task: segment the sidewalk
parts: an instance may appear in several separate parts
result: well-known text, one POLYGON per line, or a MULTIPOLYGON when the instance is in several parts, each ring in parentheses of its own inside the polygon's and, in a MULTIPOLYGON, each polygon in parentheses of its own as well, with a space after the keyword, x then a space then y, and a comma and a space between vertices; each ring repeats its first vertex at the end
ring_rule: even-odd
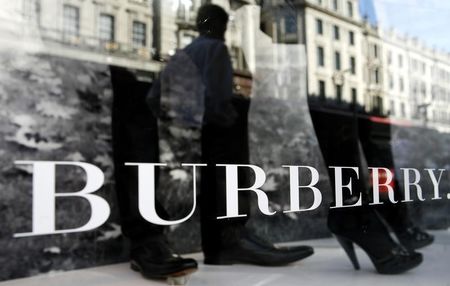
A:
MULTIPOLYGON (((385 285, 426 286, 430 285, 437 286, 450 286, 450 230, 434 232, 436 239, 433 245, 420 251, 424 254, 424 263, 416 269, 401 275, 387 276, 377 274, 369 259, 362 250, 358 249, 358 255, 361 265, 361 270, 354 271, 347 257, 334 239, 324 239, 301 242, 315 247, 315 254, 301 262, 285 267, 260 267, 245 265, 221 266, 210 266, 200 263, 199 271, 192 275, 187 285, 192 286, 230 286, 281 286, 306 285, 310 286, 321 285, 350 285, 354 286, 363 285, 385 285)), ((0 286, 35 286, 39 285, 52 286, 120 286, 149 286, 168 285, 163 281, 144 280, 140 274, 130 270, 128 263, 81 270, 51 274, 30 278, 22 279, 0 283, 0 286)), ((199 260, 203 259, 201 254, 194 254, 190 256, 199 260)))

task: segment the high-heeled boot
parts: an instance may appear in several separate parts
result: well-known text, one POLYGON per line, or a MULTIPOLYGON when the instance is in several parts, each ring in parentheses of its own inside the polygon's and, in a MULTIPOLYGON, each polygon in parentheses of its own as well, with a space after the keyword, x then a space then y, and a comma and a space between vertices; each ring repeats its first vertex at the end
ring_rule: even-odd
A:
POLYGON ((366 206, 350 208, 330 209, 328 220, 328 227, 335 236, 349 257, 356 271, 360 268, 359 263, 354 248, 354 244, 358 245, 368 254, 378 273, 383 274, 398 274, 409 270, 417 266, 422 262, 423 258, 421 254, 407 249, 396 242, 390 235, 387 227, 379 214, 372 208, 366 206))

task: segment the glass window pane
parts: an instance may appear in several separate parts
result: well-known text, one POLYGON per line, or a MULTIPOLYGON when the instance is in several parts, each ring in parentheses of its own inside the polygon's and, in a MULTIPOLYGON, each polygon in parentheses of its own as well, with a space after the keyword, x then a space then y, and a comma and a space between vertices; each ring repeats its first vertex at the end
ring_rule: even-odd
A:
POLYGON ((115 28, 114 20, 114 16, 106 14, 101 14, 99 20, 99 38, 102 40, 112 42, 114 41, 115 35, 114 26, 115 28))
POLYGON ((70 35, 75 36, 79 36, 80 32, 80 17, 79 8, 71 5, 64 5, 63 12, 63 29, 64 33, 70 35))
POLYGON ((146 24, 142 22, 137 21, 133 21, 132 36, 132 42, 135 47, 145 47, 146 45, 146 24))

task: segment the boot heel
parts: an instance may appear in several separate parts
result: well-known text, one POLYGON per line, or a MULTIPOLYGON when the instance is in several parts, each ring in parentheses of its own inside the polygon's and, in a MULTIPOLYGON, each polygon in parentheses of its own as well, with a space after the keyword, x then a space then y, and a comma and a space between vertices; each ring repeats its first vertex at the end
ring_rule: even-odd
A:
POLYGON ((361 268, 360 267, 355 251, 354 246, 352 241, 348 239, 341 236, 336 235, 336 237, 339 243, 342 247, 348 256, 352 263, 355 270, 359 270, 361 268))

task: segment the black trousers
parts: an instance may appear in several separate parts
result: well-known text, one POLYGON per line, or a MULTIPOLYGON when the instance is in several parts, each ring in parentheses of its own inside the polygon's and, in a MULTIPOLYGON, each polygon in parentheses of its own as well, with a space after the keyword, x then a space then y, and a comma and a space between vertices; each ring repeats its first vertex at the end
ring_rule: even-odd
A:
MULTIPOLYGON (((158 121, 152 114, 145 101, 146 96, 151 86, 145 83, 137 81, 135 76, 124 68, 110 67, 114 95, 112 119, 113 148, 115 188, 118 200, 123 234, 132 241, 132 246, 136 247, 154 240, 164 239, 164 227, 152 224, 143 219, 138 210, 138 179, 136 167, 124 166, 124 162, 160 162, 159 154, 158 121)), ((241 97, 235 97, 233 103, 240 116, 232 126, 226 127, 207 125, 202 128, 202 162, 209 165, 201 169, 200 209, 201 215, 202 247, 205 253, 212 253, 237 239, 247 220, 246 218, 218 220, 217 216, 225 216, 225 168, 214 166, 218 164, 249 164, 247 119, 249 100, 241 97)), ((240 197, 240 212, 249 213, 250 209, 248 196, 243 193, 240 197)), ((246 170, 239 170, 239 184, 247 186, 248 176, 246 170)), ((157 212, 161 217, 169 219, 170 217, 162 206, 156 201, 157 212)), ((157 189, 159 176, 157 171, 155 180, 157 189)))
MULTIPOLYGON (((157 121, 147 107, 145 101, 145 97, 150 87, 147 83, 137 81, 134 74, 123 68, 111 67, 110 70, 114 96, 112 112, 112 132, 115 188, 117 196, 123 234, 132 241, 132 246, 137 246, 150 240, 163 238, 163 227, 149 223, 139 214, 138 205, 138 176, 137 167, 125 166, 125 162, 159 162, 158 136, 157 121)), ((159 214, 167 216, 165 211, 157 201, 156 205, 159 214)))
MULTIPOLYGON (((206 124, 202 129, 202 161, 208 164, 208 167, 204 168, 201 178, 201 194, 200 198, 201 218, 202 244, 203 250, 206 255, 211 254, 220 249, 226 248, 230 244, 234 243, 238 239, 247 221, 247 217, 217 220, 217 217, 226 215, 226 191, 225 168, 214 166, 217 164, 249 164, 248 125, 248 113, 250 100, 236 95, 233 99, 233 105, 239 116, 232 125, 227 127, 206 124)), ((239 212, 245 214, 249 214, 250 210, 250 205, 248 192, 239 194, 239 212)), ((248 170, 241 168, 238 171, 238 183, 240 187, 250 187, 248 170)))

